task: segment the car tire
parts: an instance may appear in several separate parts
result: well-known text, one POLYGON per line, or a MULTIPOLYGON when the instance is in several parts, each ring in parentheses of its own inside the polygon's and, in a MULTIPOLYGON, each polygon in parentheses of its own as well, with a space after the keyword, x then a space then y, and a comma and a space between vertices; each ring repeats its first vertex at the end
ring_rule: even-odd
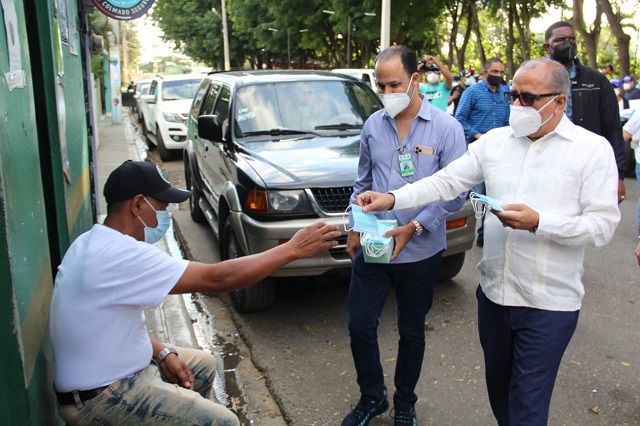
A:
POLYGON ((465 258, 465 252, 460 253, 449 256, 441 258, 441 261, 439 275, 437 281, 443 281, 448 280, 456 276, 461 270, 463 266, 465 258))
POLYGON ((165 161, 169 161, 173 159, 172 153, 165 147, 161 132, 159 126, 156 127, 157 131, 156 137, 158 150, 159 152, 160 158, 163 162, 165 161))
POLYGON ((198 188, 196 184, 191 164, 187 159, 188 156, 185 152, 184 156, 185 158, 184 163, 185 181, 188 188, 191 192, 189 199, 189 206, 191 218, 194 222, 201 223, 205 221, 205 217, 204 213, 200 207, 199 203, 202 196, 202 192, 198 188))
MULTIPOLYGON (((271 308, 274 302, 276 289, 274 280, 271 278, 267 278, 250 287, 230 292, 231 300, 234 307, 238 312, 245 313, 262 311, 271 308)), ((225 221, 222 229, 221 238, 222 245, 221 250, 221 260, 226 260, 244 256, 245 255, 241 248, 235 232, 230 218, 228 217, 225 221)))

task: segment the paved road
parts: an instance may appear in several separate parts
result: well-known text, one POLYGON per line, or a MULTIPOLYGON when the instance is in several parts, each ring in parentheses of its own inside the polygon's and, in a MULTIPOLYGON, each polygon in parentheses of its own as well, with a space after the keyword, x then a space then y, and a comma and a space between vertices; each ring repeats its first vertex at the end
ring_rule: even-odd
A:
MULTIPOLYGON (((623 219, 612 242, 604 248, 589 248, 586 253, 584 281, 587 293, 576 333, 564 357, 552 401, 550 425, 635 425, 640 423, 640 270, 633 255, 636 239, 636 204, 638 197, 636 179, 627 179, 627 199, 621 206, 623 219)), ((358 397, 345 317, 348 275, 334 274, 313 279, 281 280, 275 306, 267 312, 240 315, 230 309, 220 312, 220 297, 205 295, 204 300, 210 311, 231 316, 244 340, 259 374, 246 380, 265 380, 281 409, 286 422, 291 425, 337 425, 358 397)), ((476 310, 475 291, 479 277, 475 265, 480 259, 481 249, 475 248, 468 253, 462 272, 452 280, 436 284, 434 305, 427 318, 427 349, 418 393, 420 398, 416 407, 421 425, 495 425, 486 397, 483 360, 476 329, 476 310)), ((209 232, 191 222, 187 211, 183 210, 176 217, 176 221, 195 260, 218 261, 217 242, 209 232)), ((380 320, 380 342, 387 386, 392 393, 397 336, 394 302, 391 295, 380 320)), ((177 160, 162 165, 173 184, 183 185, 182 162, 177 160)), ((392 425, 392 420, 386 415, 373 420, 372 425, 392 425)))

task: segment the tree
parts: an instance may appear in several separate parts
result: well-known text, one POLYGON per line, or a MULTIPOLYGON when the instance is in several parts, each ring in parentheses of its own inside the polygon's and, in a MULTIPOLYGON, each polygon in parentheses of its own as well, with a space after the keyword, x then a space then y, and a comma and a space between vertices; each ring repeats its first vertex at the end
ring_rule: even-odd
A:
POLYGON ((598 4, 606 16, 613 34, 617 41, 619 65, 619 70, 621 77, 630 74, 630 43, 631 37, 624 32, 623 20, 629 18, 633 18, 633 14, 622 14, 619 4, 616 11, 614 12, 611 2, 608 0, 598 0, 598 4))

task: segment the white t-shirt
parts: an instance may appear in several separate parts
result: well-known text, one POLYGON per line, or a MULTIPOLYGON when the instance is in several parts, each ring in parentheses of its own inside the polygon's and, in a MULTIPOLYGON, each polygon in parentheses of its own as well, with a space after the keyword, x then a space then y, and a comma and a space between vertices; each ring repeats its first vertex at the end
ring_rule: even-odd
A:
POLYGON ((144 307, 157 307, 181 277, 190 262, 186 260, 174 258, 153 245, 138 241, 111 228, 96 223, 91 230, 81 235, 70 247, 58 269, 51 303, 50 322, 50 334, 54 353, 55 387, 60 392, 91 389, 108 385, 148 366, 152 357, 152 347, 145 323, 144 307))

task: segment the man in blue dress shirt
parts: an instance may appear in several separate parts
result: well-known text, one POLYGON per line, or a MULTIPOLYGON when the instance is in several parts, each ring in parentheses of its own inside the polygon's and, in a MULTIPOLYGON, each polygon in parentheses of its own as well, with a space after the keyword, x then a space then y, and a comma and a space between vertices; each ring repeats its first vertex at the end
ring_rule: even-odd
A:
MULTIPOLYGON (((504 76, 504 63, 498 58, 492 58, 485 63, 482 70, 483 80, 463 92, 454 117, 462 124, 467 142, 472 143, 485 133, 492 129, 509 125, 509 106, 504 98, 503 80, 504 76)), ((480 248, 484 246, 484 216, 478 229, 477 244, 480 248)), ((486 194, 485 184, 482 182, 472 188, 472 191, 482 194, 486 194)))
MULTIPOLYGON (((453 200, 408 212, 382 212, 377 219, 396 219, 400 233, 395 239, 395 246, 389 263, 365 263, 359 232, 350 231, 347 243, 347 252, 353 261, 352 274, 348 299, 347 317, 353 355, 361 397, 356 407, 343 421, 343 425, 367 425, 371 419, 387 410, 388 403, 377 337, 378 322, 389 291, 393 288, 396 295, 398 329, 400 337, 394 381, 395 391, 393 396, 395 425, 417 425, 415 406, 417 397, 414 391, 419 378, 425 350, 425 317, 432 304, 434 282, 438 275, 442 252, 446 247, 445 225, 447 217, 462 207, 465 197, 465 192, 453 200)), ((466 146, 462 127, 453 117, 431 105, 419 92, 420 75, 417 71, 416 53, 404 46, 392 46, 380 52, 375 61, 377 86, 386 109, 373 113, 362 128, 358 173, 351 202, 355 202, 356 196, 368 190, 384 192, 395 189, 433 174, 464 154, 466 146)))

